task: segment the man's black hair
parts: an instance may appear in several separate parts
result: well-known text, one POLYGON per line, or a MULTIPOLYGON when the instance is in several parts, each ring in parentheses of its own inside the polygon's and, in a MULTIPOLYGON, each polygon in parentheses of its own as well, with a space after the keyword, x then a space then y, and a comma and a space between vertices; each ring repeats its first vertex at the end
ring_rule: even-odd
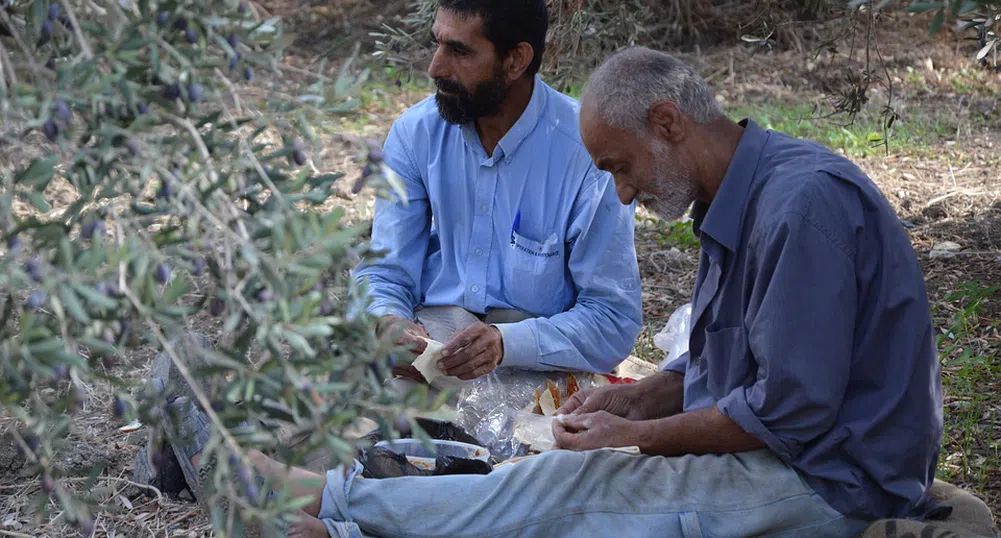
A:
POLYGON ((541 67, 549 21, 546 0, 438 0, 439 7, 467 16, 480 16, 483 21, 483 30, 485 37, 493 43, 499 56, 505 55, 522 42, 528 42, 533 48, 534 56, 526 71, 527 75, 534 76, 541 67))

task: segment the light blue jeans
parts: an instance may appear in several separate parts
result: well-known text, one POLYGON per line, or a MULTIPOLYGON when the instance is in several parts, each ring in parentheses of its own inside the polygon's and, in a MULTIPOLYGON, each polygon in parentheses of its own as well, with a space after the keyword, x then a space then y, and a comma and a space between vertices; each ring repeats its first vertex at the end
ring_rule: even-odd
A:
POLYGON ((825 538, 859 536, 869 523, 842 516, 809 488, 796 472, 766 450, 736 454, 676 457, 636 456, 604 450, 577 452, 560 450, 548 452, 497 468, 489 474, 369 479, 361 477, 361 464, 329 471, 319 516, 333 538, 357 538, 377 536, 524 537, 719 537, 768 536, 825 538))

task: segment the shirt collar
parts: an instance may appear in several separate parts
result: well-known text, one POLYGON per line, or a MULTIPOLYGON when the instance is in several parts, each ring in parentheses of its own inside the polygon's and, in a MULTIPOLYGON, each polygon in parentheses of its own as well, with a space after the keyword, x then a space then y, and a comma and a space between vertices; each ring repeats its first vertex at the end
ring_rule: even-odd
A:
MULTIPOLYGON (((535 128, 545 111, 548 99, 548 94, 546 86, 539 75, 535 75, 532 96, 528 104, 520 117, 498 143, 491 161, 496 162, 502 158, 508 161, 520 145, 535 128)), ((462 126, 463 135, 467 144, 481 152, 485 153, 474 122, 469 122, 462 126)))
POLYGON ((696 235, 706 234, 731 252, 735 252, 739 242, 744 212, 748 199, 748 194, 755 175, 760 156, 768 137, 768 132, 762 129, 752 119, 744 119, 739 124, 745 129, 722 182, 711 204, 696 201, 692 209, 693 229, 696 235))

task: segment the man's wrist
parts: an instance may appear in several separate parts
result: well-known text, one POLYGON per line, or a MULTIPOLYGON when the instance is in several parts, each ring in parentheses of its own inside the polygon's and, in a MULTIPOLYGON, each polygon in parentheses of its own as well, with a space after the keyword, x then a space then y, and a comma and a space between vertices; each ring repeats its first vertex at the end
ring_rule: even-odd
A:
POLYGON ((640 409, 641 420, 651 420, 673 416, 683 411, 684 391, 684 376, 676 372, 661 372, 632 385, 626 385, 631 388, 630 396, 636 407, 640 409))
POLYGON ((390 315, 413 321, 415 313, 413 309, 405 306, 383 301, 371 305, 366 309, 369 315, 376 318, 382 318, 390 315))
POLYGON ((499 329, 496 325, 489 325, 490 328, 496 336, 498 340, 498 344, 500 347, 500 353, 498 361, 496 366, 500 366, 503 362, 504 358, 504 342, 503 335, 499 329))
POLYGON ((501 339, 503 351, 503 362, 506 367, 512 368, 536 369, 538 364, 538 349, 533 331, 527 320, 521 322, 492 324, 501 334, 501 339))
POLYGON ((643 454, 654 454, 658 445, 654 431, 657 421, 653 420, 642 420, 640 421, 631 421, 629 430, 625 436, 627 440, 624 446, 637 446, 643 454))
POLYGON ((403 318, 393 314, 385 314, 387 315, 380 316, 376 324, 376 334, 381 337, 388 330, 400 322, 403 318))

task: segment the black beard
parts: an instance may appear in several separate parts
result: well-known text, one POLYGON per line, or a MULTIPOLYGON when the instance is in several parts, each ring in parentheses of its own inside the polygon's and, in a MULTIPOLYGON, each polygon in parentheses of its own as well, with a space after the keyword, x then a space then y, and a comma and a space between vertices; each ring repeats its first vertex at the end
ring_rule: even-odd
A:
POLYGON ((440 115, 447 122, 453 124, 462 124, 469 123, 481 118, 497 114, 507 97, 508 89, 502 72, 498 70, 492 79, 478 84, 471 93, 458 83, 447 79, 439 79, 435 81, 439 92, 436 93, 436 101, 440 115), (450 92, 444 96, 441 91, 450 92))

